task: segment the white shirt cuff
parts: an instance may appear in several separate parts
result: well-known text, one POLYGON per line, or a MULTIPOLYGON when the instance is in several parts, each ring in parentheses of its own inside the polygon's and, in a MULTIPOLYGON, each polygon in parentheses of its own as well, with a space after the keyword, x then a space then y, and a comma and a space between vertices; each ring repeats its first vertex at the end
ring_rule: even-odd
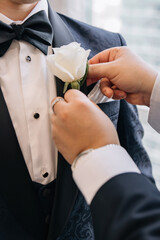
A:
POLYGON ((72 165, 73 177, 75 181, 85 198, 88 204, 90 204, 96 193, 102 185, 115 176, 124 173, 132 172, 141 173, 125 149, 118 145, 108 145, 94 150, 90 150, 87 154, 81 154, 78 158, 72 165))
POLYGON ((150 107, 148 121, 151 126, 159 133, 160 133, 160 73, 159 73, 156 80, 152 91, 150 103, 150 107))

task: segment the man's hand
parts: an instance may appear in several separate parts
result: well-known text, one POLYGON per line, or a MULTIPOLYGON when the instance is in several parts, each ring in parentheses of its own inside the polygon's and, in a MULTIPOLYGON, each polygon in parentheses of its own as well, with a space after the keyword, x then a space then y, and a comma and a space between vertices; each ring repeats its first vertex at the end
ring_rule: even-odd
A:
POLYGON ((116 48, 112 48, 104 51, 98 54, 92 58, 89 62, 90 63, 87 84, 89 85, 94 82, 97 82, 98 79, 102 79, 101 84, 101 89, 102 93, 108 97, 112 97, 116 99, 126 98, 126 101, 133 104, 145 105, 149 106, 151 93, 157 76, 158 72, 149 65, 145 63, 142 59, 134 54, 129 48, 125 47, 118 47, 116 48))
POLYGON ((87 98, 84 94, 77 90, 68 90, 64 97, 65 101, 61 101, 57 102, 54 106, 54 112, 52 118, 53 134, 53 138, 58 149, 67 161, 72 164, 77 155, 82 152, 88 149, 92 148, 94 149, 105 145, 112 144, 119 144, 118 136, 116 131, 112 123, 108 117, 93 103, 87 98))

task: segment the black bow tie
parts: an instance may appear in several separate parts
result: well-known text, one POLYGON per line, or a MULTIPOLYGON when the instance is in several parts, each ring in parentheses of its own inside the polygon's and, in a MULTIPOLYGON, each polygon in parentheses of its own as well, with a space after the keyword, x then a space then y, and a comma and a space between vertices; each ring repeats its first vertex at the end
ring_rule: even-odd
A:
POLYGON ((18 25, 14 24, 8 25, 0 21, 0 57, 2 57, 6 52, 14 39, 19 40, 23 40, 28 42, 34 46, 39 49, 46 55, 47 55, 48 47, 49 46, 51 45, 53 37, 52 28, 46 15, 45 11, 41 11, 33 15, 23 23, 24 24, 18 25))

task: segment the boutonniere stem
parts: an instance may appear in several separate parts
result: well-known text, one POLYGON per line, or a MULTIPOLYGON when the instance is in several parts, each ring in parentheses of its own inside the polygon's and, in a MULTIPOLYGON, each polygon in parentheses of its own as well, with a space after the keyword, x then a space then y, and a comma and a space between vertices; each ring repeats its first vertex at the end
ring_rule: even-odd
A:
POLYGON ((87 61, 86 67, 86 71, 85 74, 81 79, 71 82, 72 83, 65 82, 63 92, 64 94, 67 90, 69 85, 71 85, 71 88, 74 89, 80 90, 80 89, 83 85, 86 80, 88 72, 89 65, 87 61))

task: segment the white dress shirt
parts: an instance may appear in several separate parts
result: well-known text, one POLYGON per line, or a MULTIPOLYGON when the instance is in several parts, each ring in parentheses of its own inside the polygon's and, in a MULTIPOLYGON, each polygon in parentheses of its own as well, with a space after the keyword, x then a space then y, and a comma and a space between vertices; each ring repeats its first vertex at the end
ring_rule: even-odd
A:
MULTIPOLYGON (((105 183, 115 176, 124 173, 132 172, 141 173, 125 149, 120 146, 116 145, 108 145, 94 150, 90 150, 83 153, 76 159, 72 165, 73 177, 76 183, 83 194, 88 204, 91 203, 96 193, 100 188, 105 183)), ((160 73, 157 77, 152 93, 150 102, 149 123, 156 131, 160 133, 160 73)))
MULTIPOLYGON (((26 42, 22 41, 13 40, 12 44, 4 56, 0 58, 0 84, 10 115, 22 152, 32 180, 39 183, 45 184, 53 180, 56 176, 56 149, 52 141, 50 120, 51 114, 51 108, 50 103, 52 98, 57 96, 56 95, 55 79, 51 76, 48 75, 46 64, 46 56, 38 49, 26 42)), ((48 14, 48 6, 46 0, 41 0, 23 22, 19 21, 15 22, 1 14, 0 15, 0 20, 8 24, 14 23, 19 24, 23 23, 26 19, 41 10, 45 10, 48 14)))
MULTIPOLYGON (((56 85, 54 76, 48 72, 46 62, 46 56, 41 51, 25 41, 21 41, 13 40, 12 44, 4 56, 0 58, 0 84, 8 109, 16 134, 23 155, 32 180, 42 184, 47 184, 56 178, 57 168, 57 150, 52 139, 51 124, 50 120, 52 112, 50 101, 56 96, 56 85)), ((46 0, 41 0, 24 20, 15 22, 0 13, 0 20, 7 24, 15 23, 16 24, 21 24, 31 16, 39 11, 44 10, 48 17, 48 5, 46 0)), ((92 96, 89 98, 96 102, 102 102, 107 101, 100 92, 99 88, 95 87, 95 90, 92 90, 92 96), (94 91, 95 93, 95 99, 94 96, 94 91)), ((50 45, 48 52, 52 54, 52 48, 50 45)))

